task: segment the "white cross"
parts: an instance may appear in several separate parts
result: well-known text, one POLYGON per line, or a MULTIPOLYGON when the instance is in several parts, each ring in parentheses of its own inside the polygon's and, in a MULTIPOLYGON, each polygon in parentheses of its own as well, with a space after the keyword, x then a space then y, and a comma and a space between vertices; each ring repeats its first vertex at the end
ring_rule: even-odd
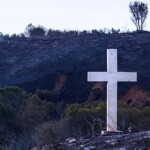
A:
POLYGON ((101 81, 103 82, 107 82, 107 131, 117 131, 117 82, 136 82, 137 80, 137 73, 135 72, 118 72, 117 63, 117 50, 115 49, 108 49, 107 52, 107 72, 88 72, 88 81, 93 82, 97 82, 101 81))

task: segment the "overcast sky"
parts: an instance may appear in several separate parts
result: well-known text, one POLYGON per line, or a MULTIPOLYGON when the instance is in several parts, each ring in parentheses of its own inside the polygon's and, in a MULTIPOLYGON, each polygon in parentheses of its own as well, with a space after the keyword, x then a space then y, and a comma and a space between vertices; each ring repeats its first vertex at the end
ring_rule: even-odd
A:
MULTIPOLYGON (((115 29, 119 28, 122 30, 134 30, 135 28, 130 19, 129 2, 134 0, 0 0, 0 32, 12 34, 13 33, 22 33, 25 29, 28 24, 31 23, 34 25, 42 25, 48 28, 64 30, 62 29, 84 30, 98 29, 109 28, 115 28, 115 29)), ((146 23, 145 29, 150 31, 150 15, 149 13, 146 23)), ((141 0, 142 2, 147 3, 150 9, 150 0, 141 0)))

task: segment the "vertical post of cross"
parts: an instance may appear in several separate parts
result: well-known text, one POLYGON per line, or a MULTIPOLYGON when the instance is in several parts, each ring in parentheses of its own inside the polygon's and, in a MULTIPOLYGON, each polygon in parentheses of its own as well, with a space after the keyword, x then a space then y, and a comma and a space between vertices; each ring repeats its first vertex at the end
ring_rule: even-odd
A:
MULTIPOLYGON (((107 131, 117 131, 117 81, 112 79, 112 80, 109 81, 111 82, 107 82, 107 131)), ((117 50, 115 49, 110 49, 108 50, 107 51, 107 72, 111 74, 112 73, 113 73, 117 72, 118 68, 117 59, 117 50)))

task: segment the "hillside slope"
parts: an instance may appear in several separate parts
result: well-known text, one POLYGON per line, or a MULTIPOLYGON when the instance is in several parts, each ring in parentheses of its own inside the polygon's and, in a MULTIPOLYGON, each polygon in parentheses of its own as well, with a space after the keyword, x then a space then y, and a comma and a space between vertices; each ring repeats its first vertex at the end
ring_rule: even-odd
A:
POLYGON ((106 71, 106 49, 113 48, 118 49, 118 65, 119 71, 136 72, 138 73, 138 83, 119 83, 119 95, 123 94, 128 90, 130 86, 138 85, 149 90, 150 88, 150 42, 150 32, 136 33, 108 34, 102 34, 97 32, 89 33, 86 32, 78 35, 73 33, 66 34, 62 33, 58 35, 51 37, 47 37, 21 38, 17 37, 13 38, 8 38, 1 40, 0 45, 0 87, 11 85, 18 85, 22 87, 31 92, 37 89, 47 89, 53 91, 53 95, 54 99, 59 100, 67 102, 82 102, 88 99, 91 94, 91 91, 95 84, 96 83, 87 83, 87 71, 106 71))

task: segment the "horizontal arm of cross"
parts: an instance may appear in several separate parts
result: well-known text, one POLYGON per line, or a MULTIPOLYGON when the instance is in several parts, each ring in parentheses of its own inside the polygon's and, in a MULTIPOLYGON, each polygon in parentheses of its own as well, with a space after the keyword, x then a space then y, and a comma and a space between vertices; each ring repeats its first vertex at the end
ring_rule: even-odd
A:
POLYGON ((88 72, 88 81, 93 82, 118 82, 116 81, 123 82, 136 82, 137 80, 137 73, 135 72, 112 72, 114 73, 110 72, 88 72))

